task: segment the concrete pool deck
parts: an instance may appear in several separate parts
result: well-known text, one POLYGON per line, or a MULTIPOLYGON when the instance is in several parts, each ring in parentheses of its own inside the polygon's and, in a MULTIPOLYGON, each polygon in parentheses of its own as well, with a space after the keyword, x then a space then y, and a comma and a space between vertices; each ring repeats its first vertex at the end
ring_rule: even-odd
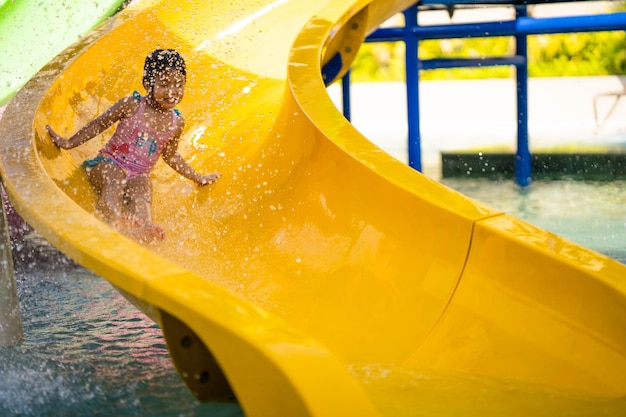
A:
MULTIPOLYGON (((424 81, 420 83, 420 104, 423 172, 430 176, 439 177, 441 170, 441 152, 484 151, 513 152, 516 148, 516 115, 515 79, 484 79, 480 80, 424 81)), ((625 91, 626 77, 601 76, 590 77, 529 78, 529 126, 530 146, 532 152, 557 148, 571 153, 581 149, 626 148, 626 96, 622 97, 608 119, 598 127, 594 115, 594 100, 600 94, 625 91)), ((351 91, 351 120, 357 129, 378 146, 403 162, 407 162, 406 92, 403 82, 383 82, 379 83, 353 83, 351 91)), ((615 98, 606 96, 597 99, 598 118, 601 122, 606 116, 615 98)), ((329 94, 341 110, 341 91, 338 85, 329 87, 329 94)))

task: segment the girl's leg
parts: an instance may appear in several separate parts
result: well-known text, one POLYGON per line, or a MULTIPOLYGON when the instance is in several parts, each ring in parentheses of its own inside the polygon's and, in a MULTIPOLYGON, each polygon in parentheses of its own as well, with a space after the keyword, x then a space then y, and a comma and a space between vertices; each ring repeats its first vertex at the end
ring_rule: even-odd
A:
POLYGON ((92 167, 87 170, 87 174, 88 178, 94 187, 98 195, 98 200, 96 206, 97 210, 107 222, 111 222, 123 216, 123 201, 124 191, 126 184, 126 172, 112 162, 103 161, 92 167))
POLYGON ((152 203, 152 183, 149 175, 141 175, 129 178, 126 187, 126 197, 129 209, 132 214, 143 222, 143 225, 133 230, 133 235, 137 240, 146 242, 158 240, 163 240, 165 237, 165 233, 162 227, 152 223, 151 207, 152 203))
POLYGON ((125 196, 128 203, 129 211, 136 217, 146 222, 151 222, 152 220, 151 212, 152 196, 152 185, 150 177, 147 175, 140 175, 128 179, 125 190, 125 196))

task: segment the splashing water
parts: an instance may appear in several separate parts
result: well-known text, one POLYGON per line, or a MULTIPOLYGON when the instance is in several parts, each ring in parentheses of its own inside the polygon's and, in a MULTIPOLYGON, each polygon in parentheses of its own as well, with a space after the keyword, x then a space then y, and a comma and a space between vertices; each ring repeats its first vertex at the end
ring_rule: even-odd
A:
POLYGON ((99 415, 176 416, 205 416, 220 417, 243 416, 241 409, 237 403, 202 404, 193 397, 174 370, 160 329, 120 295, 109 283, 81 267, 77 266, 40 240, 35 245, 30 239, 16 255, 16 278, 25 335, 24 342, 20 346, 0 348, 0 415, 4 417, 20 416, 95 416, 99 415))

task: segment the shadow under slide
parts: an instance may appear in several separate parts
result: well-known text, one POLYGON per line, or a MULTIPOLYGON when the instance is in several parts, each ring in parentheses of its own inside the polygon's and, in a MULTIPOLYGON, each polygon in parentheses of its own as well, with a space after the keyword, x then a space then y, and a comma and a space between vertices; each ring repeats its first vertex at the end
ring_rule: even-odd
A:
POLYGON ((336 78, 345 73, 364 38, 390 16, 407 8, 412 1, 366 0, 234 0, 203 2, 144 1, 133 5, 56 58, 28 83, 6 110, 0 129, 1 174, 12 204, 35 229, 59 249, 104 278, 162 327, 173 362, 183 380, 200 401, 237 399, 247 416, 498 416, 615 415, 626 412, 626 265, 454 192, 392 158, 363 137, 335 108, 325 89, 321 68, 334 58, 336 78), (160 161, 154 172, 153 219, 166 230, 166 240, 144 246, 123 236, 95 216, 95 195, 80 166, 85 159, 93 157, 113 130, 73 150, 59 150, 51 142, 44 126, 54 125, 62 136, 71 134, 123 96, 142 90, 141 73, 145 56, 155 48, 176 48, 187 59, 186 96, 179 106, 187 124, 178 151, 200 173, 220 172, 224 176, 214 185, 199 188, 160 161))

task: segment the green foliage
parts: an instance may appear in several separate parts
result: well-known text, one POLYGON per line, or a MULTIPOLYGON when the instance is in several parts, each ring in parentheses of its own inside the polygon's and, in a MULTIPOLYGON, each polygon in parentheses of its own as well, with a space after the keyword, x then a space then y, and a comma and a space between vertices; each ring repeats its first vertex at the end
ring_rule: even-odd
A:
MULTIPOLYGON (((626 34, 622 31, 567 34, 541 35, 528 36, 529 75, 536 77, 608 75, 626 74, 626 34)), ((352 76, 354 81, 404 81, 404 45, 401 41, 391 43, 368 43, 363 45, 353 65, 352 76)), ((419 42, 419 59, 462 57, 489 57, 508 56, 514 53, 514 41, 512 37, 491 37, 483 38, 432 40, 419 42)), ((497 67, 441 69, 424 71, 420 74, 421 79, 505 78, 514 76, 514 68, 509 66, 497 67)))
POLYGON ((405 46, 403 42, 387 42, 385 43, 367 43, 362 46, 359 51, 352 66, 352 71, 351 75, 355 81, 385 81, 404 80, 405 74, 404 66, 405 52, 405 46))
POLYGON ((624 32, 598 32, 594 33, 539 35, 529 37, 529 75, 534 76, 553 76, 557 75, 574 76, 626 74, 626 37, 624 32))

